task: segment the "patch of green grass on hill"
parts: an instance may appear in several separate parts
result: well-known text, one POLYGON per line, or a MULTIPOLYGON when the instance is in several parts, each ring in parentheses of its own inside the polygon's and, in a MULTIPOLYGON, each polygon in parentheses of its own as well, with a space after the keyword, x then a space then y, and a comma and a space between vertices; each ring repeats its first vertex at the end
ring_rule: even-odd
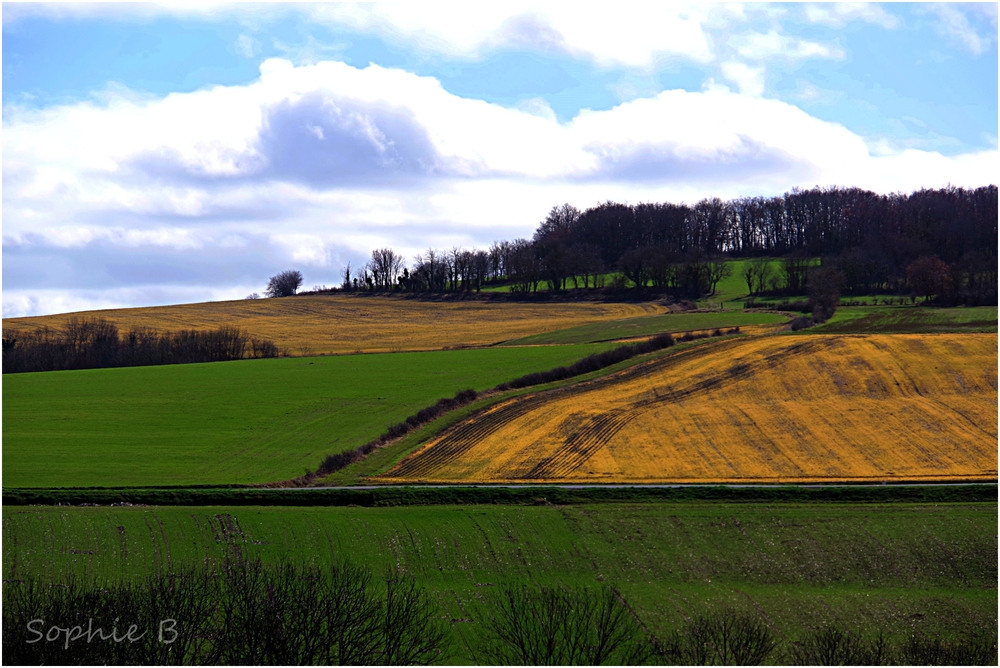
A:
POLYGON ((764 324, 780 323, 788 319, 783 316, 773 313, 732 311, 726 312, 671 313, 594 323, 504 342, 502 346, 586 343, 652 335, 665 332, 681 333, 687 331, 764 324))
POLYGON ((998 332, 998 307, 967 307, 945 308, 914 306, 873 306, 869 307, 839 307, 833 317, 824 324, 804 331, 810 333, 835 334, 848 333, 923 333, 946 332, 998 332))
POLYGON ((524 374, 567 364, 611 346, 601 345, 487 349, 264 360, 4 375, 3 480, 4 487, 124 486, 254 483, 290 479, 316 467, 325 455, 356 447, 381 434, 389 426, 442 398, 467 388, 483 390, 524 374))
POLYGON ((915 631, 946 636, 997 623, 997 504, 830 504, 688 502, 682 503, 497 506, 485 505, 388 508, 162 507, 7 507, 3 515, 3 578, 12 580, 31 574, 56 582, 70 574, 86 579, 135 578, 158 569, 221 561, 226 555, 327 564, 342 555, 379 571, 397 564, 428 589, 450 619, 463 620, 462 629, 474 628, 480 598, 504 582, 537 585, 594 586, 602 582, 617 584, 639 616, 657 634, 680 627, 687 618, 720 607, 750 608, 766 616, 782 639, 793 640, 829 622, 871 633, 879 628, 900 639, 915 631))
MULTIPOLYGON (((738 259, 727 262, 731 268, 731 274, 719 282, 716 287, 716 293, 698 301, 699 307, 716 308, 735 309, 741 309, 749 297, 749 293, 746 281, 744 277, 744 268, 751 260, 738 259)), ((771 259, 769 263, 773 277, 781 276, 782 261, 778 259, 771 259)))
POLYGON ((732 260, 727 263, 731 269, 730 275, 719 282, 716 287, 716 293, 698 301, 699 307, 708 307, 732 309, 742 308, 748 294, 747 286, 743 276, 743 268, 747 260, 732 260))

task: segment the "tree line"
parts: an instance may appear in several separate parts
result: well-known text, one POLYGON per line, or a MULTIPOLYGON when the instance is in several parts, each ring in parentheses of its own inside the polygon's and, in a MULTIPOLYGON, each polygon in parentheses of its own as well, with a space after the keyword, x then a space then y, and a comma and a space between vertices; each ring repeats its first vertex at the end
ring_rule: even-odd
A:
POLYGON ((490 284, 508 284, 512 292, 536 292, 542 284, 555 292, 575 288, 619 287, 653 288, 684 299, 712 295, 731 269, 726 259, 780 258, 778 269, 763 260, 745 266, 749 294, 804 294, 810 274, 821 265, 836 272, 845 294, 895 293, 938 297, 942 303, 984 304, 997 302, 997 186, 970 189, 949 187, 883 195, 862 189, 833 187, 797 190, 775 197, 709 198, 695 204, 647 203, 628 205, 609 201, 582 211, 568 204, 553 207, 530 239, 494 242, 488 249, 429 249, 416 255, 412 263, 390 248, 376 249, 363 267, 343 269, 341 290, 352 291, 450 292, 477 291, 490 284))
POLYGON ((43 328, 33 330, 5 329, 2 340, 3 373, 156 365, 276 357, 279 351, 274 341, 253 337, 236 327, 222 326, 213 330, 185 330, 173 332, 158 332, 149 328, 136 327, 123 334, 114 323, 100 318, 85 319, 71 318, 61 329, 43 328))

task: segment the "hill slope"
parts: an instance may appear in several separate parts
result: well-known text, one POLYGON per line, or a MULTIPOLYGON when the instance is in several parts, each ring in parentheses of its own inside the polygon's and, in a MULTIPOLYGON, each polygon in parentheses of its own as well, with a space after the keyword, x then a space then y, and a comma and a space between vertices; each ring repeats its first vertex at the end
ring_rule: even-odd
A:
POLYGON ((3 483, 5 487, 119 486, 257 483, 293 478, 318 465, 325 455, 353 448, 381 434, 386 427, 441 399, 469 387, 482 390, 532 371, 570 363, 608 347, 598 344, 586 346, 504 348, 240 361, 162 366, 14 374, 3 375, 4 411, 3 483))
POLYGON ((497 405, 446 432, 381 477, 384 482, 420 481, 435 482, 755 482, 861 480, 939 480, 997 478, 997 338, 995 334, 960 335, 777 336, 713 342, 605 378, 556 391, 529 395, 497 405))
POLYGON ((169 306, 109 310, 36 317, 4 319, 4 331, 44 327, 59 328, 71 318, 101 318, 111 321, 122 330, 144 326, 161 332, 188 329, 214 329, 222 325, 239 327, 256 337, 271 339, 283 350, 294 355, 314 355, 335 353, 411 351, 486 345, 593 322, 664 313, 666 308, 653 304, 596 303, 592 302, 541 303, 463 301, 427 301, 374 296, 329 295, 189 304, 169 306))

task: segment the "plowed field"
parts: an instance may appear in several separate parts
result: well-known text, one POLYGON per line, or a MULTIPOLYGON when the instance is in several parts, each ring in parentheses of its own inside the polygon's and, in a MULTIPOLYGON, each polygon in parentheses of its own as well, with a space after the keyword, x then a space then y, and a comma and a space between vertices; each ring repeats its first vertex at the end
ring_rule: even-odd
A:
POLYGON ((38 317, 4 319, 4 330, 44 327, 59 328, 71 317, 108 319, 124 330, 133 327, 146 327, 161 331, 188 329, 214 329, 222 325, 238 327, 257 337, 270 338, 282 349, 293 355, 312 355, 334 353, 411 351, 486 345, 588 323, 664 313, 666 308, 653 304, 625 304, 580 302, 528 304, 515 302, 445 301, 439 302, 365 296, 333 295, 202 303, 171 306, 108 310, 38 317))
POLYGON ((710 342, 597 380, 503 402, 450 429, 381 477, 383 482, 604 482, 613 483, 858 481, 995 479, 997 475, 997 334, 932 334, 928 335, 776 336, 710 342))

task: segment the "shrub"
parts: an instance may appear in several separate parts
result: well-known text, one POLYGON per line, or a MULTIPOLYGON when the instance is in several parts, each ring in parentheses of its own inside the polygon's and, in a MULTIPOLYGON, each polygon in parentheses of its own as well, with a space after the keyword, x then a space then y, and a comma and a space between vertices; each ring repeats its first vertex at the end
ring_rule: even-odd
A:
POLYGON ((645 663, 654 654, 654 643, 638 622, 621 593, 615 587, 568 589, 545 587, 505 586, 489 598, 482 612, 482 631, 469 648, 473 655, 491 665, 635 665, 645 663))
POLYGON ((865 640, 856 634, 831 626, 819 630, 792 646, 791 653, 792 662, 797 665, 892 665, 896 662, 895 654, 886 637, 880 632, 871 640, 865 640))
POLYGON ((700 616, 689 621, 683 631, 672 635, 658 645, 660 656, 669 663, 681 663, 689 665, 758 665, 764 662, 776 647, 777 641, 769 627, 756 615, 728 609, 705 616, 700 616))
POLYGON ((799 331, 803 329, 811 327, 814 323, 811 317, 803 317, 799 316, 792 320, 790 326, 791 331, 799 331))
POLYGON ((908 665, 965 665, 978 666, 997 665, 997 631, 995 625, 991 633, 981 629, 976 629, 963 638, 949 642, 936 638, 927 638, 917 635, 911 636, 903 646, 901 653, 902 662, 908 665))

